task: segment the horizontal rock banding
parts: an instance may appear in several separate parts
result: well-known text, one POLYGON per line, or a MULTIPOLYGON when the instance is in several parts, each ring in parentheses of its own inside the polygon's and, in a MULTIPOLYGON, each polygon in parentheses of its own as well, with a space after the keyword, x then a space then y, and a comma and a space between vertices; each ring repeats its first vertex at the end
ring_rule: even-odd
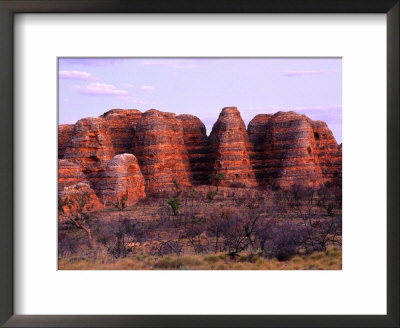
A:
POLYGON ((170 192, 174 185, 173 181, 176 180, 183 189, 191 185, 191 175, 188 155, 185 146, 183 136, 183 130, 181 125, 175 114, 163 112, 153 109, 144 112, 136 127, 135 139, 133 152, 137 158, 143 175, 146 182, 146 192, 153 194, 160 194, 170 192))
POLYGON ((214 125, 209 138, 210 156, 212 163, 212 170, 209 174, 216 174, 223 173, 226 179, 220 184, 224 186, 239 185, 249 187, 255 187, 257 184, 250 160, 249 155, 251 148, 244 123, 237 108, 235 107, 226 107, 221 112, 217 121, 214 125))
POLYGON ((64 124, 58 126, 58 158, 61 159, 63 158, 66 148, 67 148, 74 131, 74 125, 72 124, 64 124))
POLYGON ((250 122, 248 132, 253 145, 253 151, 251 157, 253 166, 257 179, 261 185, 269 185, 275 187, 286 188, 294 184, 304 184, 314 186, 325 184, 331 181, 337 182, 337 177, 341 175, 341 152, 332 133, 322 121, 313 121, 304 115, 300 115, 294 112, 279 112, 271 116, 258 115, 250 122))
POLYGON ((135 131, 136 126, 142 115, 141 111, 133 109, 124 110, 122 109, 112 109, 101 116, 104 120, 108 128, 109 133, 112 141, 115 153, 116 154, 128 153, 132 151, 134 137, 135 131))
POLYGON ((85 177, 85 176, 82 172, 81 167, 77 164, 69 161, 65 159, 58 160, 58 191, 61 192, 65 188, 76 184, 82 182, 88 182, 85 177))
POLYGON ((206 172, 206 165, 208 152, 207 143, 207 139, 206 128, 199 118, 193 115, 184 114, 176 116, 176 120, 180 121, 183 131, 183 136, 184 142, 188 155, 189 161, 191 166, 192 180, 197 184, 203 184, 207 183, 208 178, 206 172))
POLYGON ((311 123, 313 130, 315 142, 315 151, 318 157, 322 172, 326 183, 331 185, 340 186, 342 185, 342 153, 341 144, 339 147, 336 141, 333 134, 325 122, 321 121, 311 121, 311 123))
POLYGON ((126 153, 117 155, 108 163, 104 173, 98 181, 96 185, 96 189, 98 192, 100 198, 105 206, 114 206, 116 203, 124 201, 126 206, 130 206, 136 203, 137 201, 146 197, 144 179, 135 156, 131 154, 126 153))
POLYGON ((96 178, 99 174, 103 172, 108 163, 113 157, 115 153, 111 139, 108 130, 107 126, 102 118, 84 118, 77 122, 74 127, 74 132, 71 138, 69 145, 64 154, 64 158, 79 165, 88 178, 96 178))
POLYGON ((152 109, 143 113, 137 110, 112 109, 99 117, 81 119, 74 125, 59 125, 59 168, 59 193, 80 183, 87 184, 98 200, 108 205, 127 194, 128 203, 132 204, 147 195, 159 195, 171 192, 175 179, 183 190, 194 185, 210 184, 210 177, 222 172, 225 177, 220 186, 233 187, 264 187, 268 186, 286 188, 296 183, 316 186, 322 184, 341 186, 342 158, 342 145, 338 146, 333 134, 324 122, 312 120, 306 116, 291 112, 279 112, 275 114, 260 114, 253 118, 246 129, 237 107, 226 107, 222 111, 208 138, 204 124, 195 116, 186 114, 177 115, 152 109))

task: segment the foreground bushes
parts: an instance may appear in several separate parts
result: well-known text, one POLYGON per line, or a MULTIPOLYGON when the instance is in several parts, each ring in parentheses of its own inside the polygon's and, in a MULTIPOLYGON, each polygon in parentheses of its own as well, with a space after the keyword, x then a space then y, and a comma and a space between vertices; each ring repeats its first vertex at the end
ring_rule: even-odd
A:
MULTIPOLYGON (((160 260, 159 266, 186 267, 179 259, 171 263, 161 258, 180 257, 199 254, 207 264, 220 261, 219 256, 213 258, 212 254, 221 254, 235 262, 255 263, 260 258, 287 261, 293 258, 317 252, 327 252, 330 246, 341 246, 341 196, 335 190, 324 188, 316 190, 300 186, 295 186, 290 190, 273 192, 269 191, 250 194, 243 193, 238 196, 222 197, 217 200, 204 197, 204 201, 196 199, 196 206, 192 200, 200 194, 196 191, 190 202, 182 201, 182 206, 179 211, 172 208, 170 202, 155 199, 153 207, 159 208, 157 218, 149 220, 142 219, 138 216, 132 217, 131 213, 122 210, 118 211, 118 220, 90 220, 93 233, 97 246, 101 248, 114 260, 133 257, 139 252, 160 260)), ((66 226, 59 236, 59 254, 61 258, 71 256, 81 252, 85 245, 79 244, 78 233, 71 234, 66 226)), ((175 191, 174 198, 180 197, 181 191, 175 191)))
POLYGON ((211 255, 202 254, 192 255, 168 255, 161 258, 148 255, 146 256, 134 256, 117 259, 111 259, 105 256, 99 256, 83 259, 77 256, 59 259, 59 269, 82 270, 130 270, 134 269, 171 270, 341 270, 342 256, 341 250, 330 246, 326 252, 318 252, 307 255, 299 255, 292 258, 288 261, 282 262, 274 258, 270 259, 261 256, 253 255, 245 252, 237 259, 232 259, 224 253, 219 253, 211 255))

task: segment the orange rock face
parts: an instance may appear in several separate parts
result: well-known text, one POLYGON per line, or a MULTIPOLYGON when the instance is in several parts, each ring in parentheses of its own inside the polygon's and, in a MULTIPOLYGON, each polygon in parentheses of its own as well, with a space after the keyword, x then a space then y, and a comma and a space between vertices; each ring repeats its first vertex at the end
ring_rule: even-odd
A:
POLYGON ((64 125, 59 125, 58 130, 58 158, 61 159, 63 158, 65 151, 73 134, 74 129, 74 125, 70 124, 62 124, 64 125))
POLYGON ((158 195, 171 192, 175 179, 184 190, 194 185, 209 184, 209 175, 223 173, 226 178, 220 185, 227 187, 262 187, 269 186, 286 188, 293 184, 298 183, 316 186, 322 184, 341 186, 342 168, 342 147, 338 145, 326 123, 312 120, 306 116, 291 112, 282 112, 258 115, 249 123, 247 131, 237 107, 227 107, 222 110, 208 138, 204 124, 195 115, 177 115, 152 109, 143 113, 136 110, 111 110, 99 117, 82 119, 74 125, 59 125, 59 178, 59 195, 79 193, 82 188, 88 192, 95 207, 112 205, 123 196, 127 196, 127 205, 131 205, 147 195, 158 195), (76 191, 74 187, 80 184, 86 185, 76 191))
POLYGON ((268 173, 265 168, 265 158, 266 134, 268 122, 272 115, 273 114, 260 114, 256 116, 249 122, 247 131, 249 136, 249 139, 253 147, 250 153, 250 157, 253 169, 257 180, 260 185, 265 185, 268 180, 268 173))
POLYGON ((61 192, 65 188, 77 184, 81 182, 88 182, 83 174, 79 165, 64 159, 60 159, 58 162, 58 191, 61 192))
POLYGON ((115 153, 109 132, 107 126, 102 118, 84 118, 77 122, 74 127, 74 132, 71 138, 69 145, 64 154, 64 158, 79 165, 82 169, 82 172, 86 175, 89 180, 98 178, 99 174, 103 173, 108 163, 113 157, 115 153))
POLYGON ((212 160, 212 169, 211 174, 216 173, 223 173, 226 178, 222 183, 221 186, 240 185, 254 188, 257 184, 250 160, 249 155, 251 148, 250 144, 244 123, 237 108, 235 107, 226 107, 221 112, 217 121, 214 125, 208 141, 210 146, 210 157, 212 160))
POLYGON ((88 183, 82 182, 70 186, 64 187, 62 191, 59 192, 59 196, 62 203, 66 202, 70 205, 63 205, 64 213, 68 214, 70 213, 74 214, 78 209, 80 203, 84 204, 84 212, 89 212, 98 210, 102 208, 102 205, 99 201, 95 193, 88 183))
POLYGON ((183 114, 175 117, 181 123, 183 130, 183 136, 184 142, 188 155, 191 168, 192 177, 193 181, 197 184, 203 184, 208 182, 207 172, 206 165, 208 152, 206 128, 199 118, 193 115, 183 114))
POLYGON ((137 201, 146 197, 144 179, 135 156, 134 155, 125 153, 117 155, 108 163, 105 171, 97 183, 96 186, 99 196, 105 206, 113 206, 116 202, 121 201, 122 197, 126 197, 126 205, 130 206, 136 203, 137 201))
POLYGON ((253 145, 253 152, 251 156, 253 166, 257 179, 261 185, 269 185, 277 187, 286 188, 295 183, 316 186, 334 180, 341 176, 341 153, 331 131, 327 127, 325 123, 318 121, 313 121, 304 115, 300 115, 294 112, 279 112, 271 116, 267 115, 257 116, 250 122, 248 132, 253 145))
POLYGON ((135 132, 136 126, 142 115, 142 114, 139 110, 131 109, 127 110, 119 109, 112 109, 101 116, 104 120, 106 125, 107 125, 114 149, 116 154, 128 153, 132 151, 133 143, 135 132))
POLYGON ((181 187, 184 188, 191 186, 191 177, 189 159, 184 143, 182 127, 175 114, 163 112, 153 109, 144 112, 136 127, 134 150, 133 152, 137 158, 146 183, 146 193, 155 194, 159 194, 171 191, 174 178, 178 181, 181 187))
POLYGON ((312 125, 316 147, 315 151, 318 157, 322 172, 325 182, 331 185, 340 186, 342 185, 342 147, 338 145, 331 131, 328 127, 326 123, 321 121, 312 121, 311 123, 312 125))

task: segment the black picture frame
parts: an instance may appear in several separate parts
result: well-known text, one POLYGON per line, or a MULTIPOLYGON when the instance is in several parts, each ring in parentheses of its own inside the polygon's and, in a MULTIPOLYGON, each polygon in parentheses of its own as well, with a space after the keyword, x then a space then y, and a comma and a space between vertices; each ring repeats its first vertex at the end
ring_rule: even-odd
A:
POLYGON ((201 326, 212 327, 399 327, 399 152, 400 147, 399 128, 399 0, 200 0, 58 0, 0 0, 0 148, 1 152, 0 159, 0 323, 6 327, 197 327, 201 326), (207 316, 151 315, 95 316, 81 315, 14 315, 13 280, 13 215, 14 201, 18 196, 14 195, 13 180, 14 173, 13 118, 13 20, 16 13, 385 13, 387 17, 387 315, 293 315, 289 316, 275 315, 228 316, 220 315, 207 316))

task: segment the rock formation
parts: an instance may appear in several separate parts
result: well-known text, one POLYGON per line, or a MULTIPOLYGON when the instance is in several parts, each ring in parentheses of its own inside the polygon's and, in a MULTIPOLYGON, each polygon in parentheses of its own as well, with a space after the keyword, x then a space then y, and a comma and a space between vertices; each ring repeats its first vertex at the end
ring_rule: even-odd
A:
POLYGON ((61 192, 65 188, 77 184, 81 182, 88 182, 85 177, 79 165, 76 164, 65 159, 60 159, 58 162, 58 191, 61 192))
POLYGON ((256 116, 249 122, 247 130, 252 147, 252 151, 250 153, 250 157, 253 169, 256 179, 260 185, 265 185, 268 180, 268 175, 265 169, 265 152, 266 134, 268 122, 272 115, 273 114, 260 114, 256 116))
POLYGON ((122 200, 122 198, 126 198, 126 205, 130 206, 137 202, 138 200, 146 197, 144 179, 135 156, 134 155, 125 153, 117 155, 108 163, 105 171, 96 184, 96 189, 102 202, 106 206, 112 206, 117 202, 122 200))
POLYGON ((70 124, 62 124, 64 125, 59 125, 58 130, 58 158, 61 159, 63 158, 65 151, 73 134, 74 129, 74 125, 70 124))
POLYGON ((161 195, 171 192, 175 179, 183 189, 196 185, 209 184, 209 176, 222 172, 226 178, 220 185, 227 187, 263 187, 268 186, 286 188, 296 183, 317 186, 323 184, 341 186, 342 168, 342 146, 338 144, 325 122, 312 120, 306 116, 291 112, 279 112, 275 114, 259 114, 249 123, 247 131, 237 107, 225 107, 213 127, 211 134, 207 138, 205 126, 196 116, 185 114, 178 116, 153 109, 146 111, 113 109, 96 118, 83 118, 74 125, 59 125, 59 195, 74 195, 84 190, 89 193, 94 208, 111 205, 123 197, 127 196, 127 205, 131 205, 147 195, 161 195))
POLYGON ((184 142, 188 155, 191 168, 192 177, 193 181, 197 184, 203 184, 207 183, 208 178, 206 174, 206 166, 208 150, 207 145, 207 139, 206 128, 199 118, 193 115, 184 114, 176 116, 176 119, 181 123, 183 130, 183 136, 184 142))
POLYGON ((70 140, 69 145, 64 154, 64 158, 79 165, 82 169, 82 171, 87 177, 91 181, 99 177, 100 174, 103 173, 108 163, 113 157, 115 153, 111 139, 108 130, 107 126, 102 118, 85 118, 80 120, 75 124, 73 134, 70 140))
POLYGON ((131 109, 127 110, 119 109, 113 109, 100 116, 105 119, 104 120, 108 128, 115 152, 115 154, 129 153, 132 149, 135 131, 136 126, 142 115, 142 114, 139 110, 131 109))
POLYGON ((62 191, 59 192, 60 204, 65 204, 63 207, 64 213, 75 213, 79 210, 80 204, 84 204, 83 209, 84 212, 88 212, 98 210, 102 208, 102 205, 99 201, 95 193, 89 184, 90 183, 81 182, 70 186, 64 187, 62 191))
POLYGON ((249 155, 251 148, 250 144, 244 123, 237 108, 235 107, 225 107, 221 112, 217 121, 214 125, 209 138, 210 152, 210 158, 212 162, 212 170, 210 174, 223 173, 226 179, 222 182, 221 186, 240 185, 254 188, 257 184, 250 160, 249 155))
POLYGON ((328 127, 326 123, 322 121, 310 121, 313 129, 316 147, 315 151, 318 157, 325 183, 338 186, 342 186, 342 147, 338 145, 331 131, 328 127))
POLYGON ((317 186, 332 181, 337 184, 341 176, 341 153, 331 131, 327 128, 326 124, 320 121, 313 121, 304 115, 300 115, 294 112, 279 112, 273 115, 257 115, 249 124, 248 133, 253 145, 253 151, 251 155, 252 164, 258 181, 262 185, 286 188, 295 183, 317 186))
POLYGON ((183 189, 191 185, 191 179, 190 166, 187 152, 184 143, 183 134, 183 130, 179 120, 177 120, 175 114, 163 112, 153 109, 147 111, 143 114, 136 127, 134 148, 133 152, 137 158, 146 183, 146 193, 155 194, 160 194, 170 192, 173 186, 173 181, 177 180, 183 189))

